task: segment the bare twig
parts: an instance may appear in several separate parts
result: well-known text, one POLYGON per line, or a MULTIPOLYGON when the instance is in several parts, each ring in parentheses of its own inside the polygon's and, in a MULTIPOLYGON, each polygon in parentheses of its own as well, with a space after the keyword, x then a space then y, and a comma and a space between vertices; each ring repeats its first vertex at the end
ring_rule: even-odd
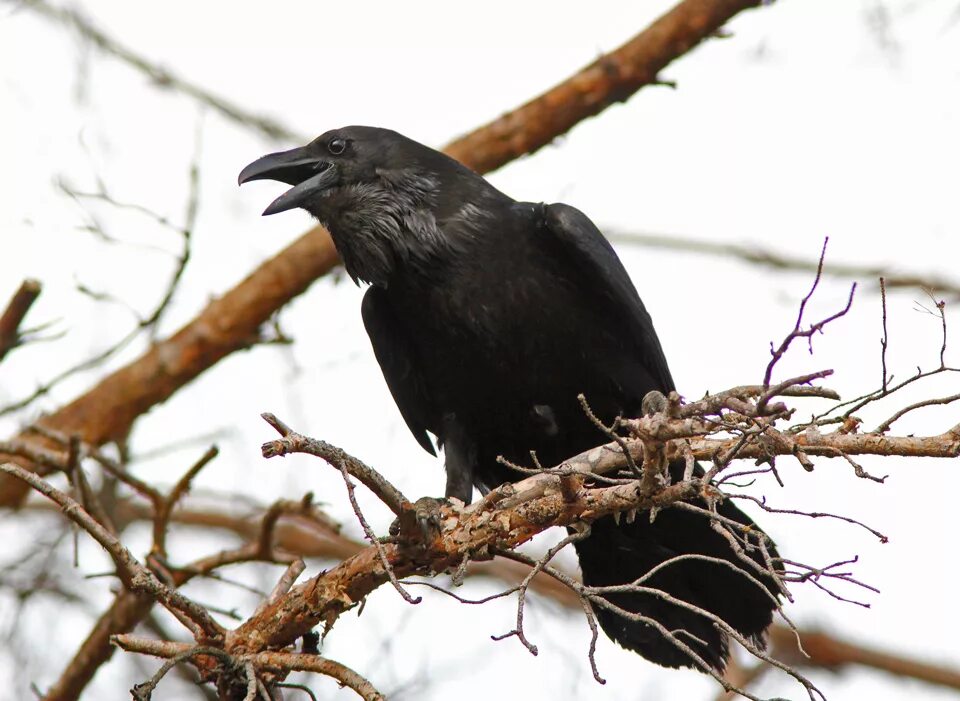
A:
POLYGON ((347 491, 349 500, 366 538, 375 548, 379 559, 390 582, 396 590, 407 603, 414 604, 420 603, 422 599, 418 597, 413 597, 402 587, 388 558, 383 545, 372 530, 362 512, 356 499, 353 485, 350 479, 350 474, 347 469, 346 460, 341 460, 339 466, 347 491))
POLYGON ((879 531, 865 524, 860 521, 847 516, 823 512, 811 512, 792 509, 784 509, 772 507, 768 505, 765 498, 758 498, 751 495, 743 494, 739 494, 727 492, 725 496, 731 499, 743 499, 751 501, 767 512, 782 514, 791 514, 815 519, 820 518, 836 519, 859 526, 873 535, 882 543, 890 542, 888 537, 879 531))
POLYGON ((886 294, 885 279, 881 276, 879 280, 881 295, 883 336, 881 340, 881 354, 882 376, 881 390, 883 394, 887 393, 888 378, 886 356, 888 345, 887 314, 886 294))
POLYGON ((577 397, 582 409, 590 421, 606 436, 619 446, 623 454, 629 469, 634 476, 642 479, 643 473, 637 465, 632 456, 627 448, 625 440, 617 431, 622 425, 622 417, 618 416, 610 426, 605 425, 601 419, 595 415, 588 402, 584 394, 580 393, 577 397))
MULTIPOLYGON (((941 341, 939 349, 939 365, 933 370, 924 371, 918 366, 915 374, 891 387, 886 379, 879 389, 847 401, 838 403, 822 413, 813 417, 811 424, 822 425, 833 423, 842 423, 846 431, 855 430, 860 422, 854 414, 870 404, 885 398, 916 382, 944 373, 960 373, 960 368, 947 366, 946 362, 947 336, 946 303, 942 300, 938 300, 931 295, 936 312, 918 303, 919 310, 938 318, 941 326, 941 341), (841 416, 831 416, 842 409, 846 409, 841 416)), ((888 424, 915 409, 930 405, 920 402, 907 408, 880 425, 890 429, 888 424)), ((940 400, 933 400, 930 404, 945 404, 955 401, 947 397, 940 400)), ((885 357, 881 361, 885 366, 885 357)), ((886 311, 884 306, 884 316, 886 311)))
POLYGON ((824 241, 815 278, 809 291, 801 301, 793 330, 784 338, 779 347, 775 348, 771 342, 771 359, 764 374, 763 387, 769 387, 772 374, 774 367, 786 352, 794 340, 798 338, 808 338, 808 346, 812 354, 812 336, 820 331, 829 323, 847 314, 851 307, 857 284, 852 284, 846 306, 841 310, 813 324, 808 329, 802 329, 804 312, 807 304, 817 288, 822 275, 823 264, 829 236, 824 241))
POLYGON ((410 509, 410 503, 402 493, 380 474, 335 446, 325 442, 306 437, 294 431, 272 414, 264 413, 261 417, 281 435, 281 439, 264 443, 261 449, 265 458, 284 456, 291 453, 306 453, 322 458, 333 466, 356 478, 369 489, 398 516, 410 509))
POLYGON ((166 537, 171 513, 185 493, 189 490, 192 481, 200 471, 219 454, 218 446, 211 446, 181 477, 167 496, 154 505, 156 511, 154 519, 152 553, 166 558, 166 537))
MULTIPOLYGON (((505 634, 491 636, 492 640, 499 641, 511 637, 516 636, 531 654, 535 656, 538 654, 538 648, 527 639, 524 630, 524 606, 528 589, 534 577, 546 568, 555 555, 568 545, 582 541, 590 535, 590 527, 585 527, 577 532, 570 534, 548 550, 542 557, 537 560, 519 586, 515 588, 518 593, 517 611, 515 628, 505 634)), ((605 681, 598 678, 599 683, 605 683, 605 681)))
POLYGON ((364 678, 352 670, 339 663, 317 655, 283 652, 263 652, 252 655, 233 657, 221 650, 194 646, 183 643, 153 640, 130 635, 118 635, 113 638, 113 643, 126 651, 173 659, 190 651, 192 659, 204 655, 218 658, 225 666, 239 662, 252 664, 255 669, 283 669, 293 671, 313 672, 334 678, 342 684, 352 689, 366 701, 385 701, 385 697, 379 692, 364 678))
POLYGON ((154 690, 167 673, 176 666, 199 655, 216 656, 222 653, 216 649, 199 646, 188 646, 184 645, 183 649, 168 659, 148 681, 135 685, 131 692, 135 701, 150 701, 154 690))
POLYGON ((952 395, 938 398, 932 398, 916 402, 901 409, 880 424, 873 432, 877 434, 882 434, 888 431, 891 427, 893 423, 906 414, 916 409, 928 406, 941 405, 946 405, 960 400, 960 393, 952 395))
MULTIPOLYGON (((161 320, 168 308, 180 283, 191 254, 191 239, 199 207, 199 158, 201 138, 198 128, 195 152, 189 171, 189 191, 186 208, 185 225, 177 228, 163 217, 140 205, 128 205, 115 201, 102 184, 99 193, 79 193, 62 181, 60 185, 65 192, 75 199, 94 197, 118 207, 134 207, 139 211, 147 213, 163 225, 176 230, 182 236, 182 247, 170 279, 163 294, 151 313, 144 318, 131 309, 137 319, 135 326, 112 344, 89 357, 68 367, 37 386, 29 395, 0 408, 0 416, 11 414, 28 406, 41 397, 46 395, 63 382, 79 373, 94 369, 121 352, 146 331, 151 342, 156 338, 161 320)), ((106 299, 127 304, 106 294, 95 294, 81 285, 81 291, 91 295, 96 299, 106 299)))
MULTIPOLYGON (((607 680, 600 676, 595 657, 596 645, 599 635, 599 629, 594 611, 588 598, 584 595, 582 583, 553 567, 546 565, 541 565, 539 573, 548 575, 555 581, 559 582, 563 586, 555 591, 562 593, 561 599, 569 606, 580 605, 591 631, 591 640, 588 650, 588 658, 594 679, 598 684, 605 685, 607 680)), ((537 566, 538 560, 522 553, 512 550, 499 550, 495 553, 500 557, 517 563, 521 563, 533 567, 537 566)), ((515 591, 519 587, 515 587, 510 591, 515 591)))

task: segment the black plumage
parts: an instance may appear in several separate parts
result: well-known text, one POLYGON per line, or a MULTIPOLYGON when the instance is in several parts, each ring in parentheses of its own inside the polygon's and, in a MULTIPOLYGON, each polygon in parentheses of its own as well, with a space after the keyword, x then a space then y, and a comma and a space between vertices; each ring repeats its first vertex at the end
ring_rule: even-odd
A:
MULTIPOLYGON (((532 450, 543 464, 554 464, 605 440, 585 416, 576 396, 582 392, 600 418, 640 415, 642 397, 652 389, 667 393, 675 387, 650 317, 614 250, 585 214, 567 205, 516 202, 455 160, 387 129, 349 127, 329 132, 304 147, 266 156, 244 168, 239 182, 269 177, 295 186, 267 207, 266 215, 300 206, 327 225, 350 276, 370 284, 362 303, 363 320, 387 383, 408 427, 424 449, 434 452, 429 433, 443 449, 447 474, 446 494, 469 503, 473 487, 485 491, 519 477, 496 458, 527 464, 532 450)), ((700 554, 736 564, 736 555, 702 515, 666 508, 652 522, 643 514, 631 523, 602 517, 593 524, 591 536, 576 545, 585 583, 598 586, 629 583, 677 554, 700 554)), ((771 578, 753 572, 749 577, 723 564, 691 559, 663 567, 646 584, 715 614, 745 636, 759 642, 771 621, 777 590, 771 578)), ((659 622, 690 646, 711 668, 722 669, 728 656, 728 635, 708 618, 650 594, 609 594, 611 603, 659 622)), ((601 607, 597 613, 604 631, 617 642, 664 666, 699 666, 650 624, 629 620, 601 607)), ((738 508, 724 501, 720 514, 744 524, 753 523, 738 508)), ((679 479, 682 466, 673 465, 673 479, 679 479)))

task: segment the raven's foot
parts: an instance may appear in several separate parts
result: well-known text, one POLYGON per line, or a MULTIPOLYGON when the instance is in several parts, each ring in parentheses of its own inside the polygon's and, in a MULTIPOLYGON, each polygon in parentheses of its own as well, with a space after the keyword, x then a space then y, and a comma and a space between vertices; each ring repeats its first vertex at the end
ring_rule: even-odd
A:
POLYGON ((450 503, 445 499, 437 499, 429 497, 423 497, 414 502, 414 511, 417 525, 424 542, 426 544, 430 542, 439 535, 441 527, 440 515, 442 506, 450 503))
POLYGON ((444 498, 422 497, 413 503, 413 509, 394 520, 390 526, 389 533, 393 536, 398 536, 420 541, 424 547, 429 546, 432 541, 438 537, 441 529, 441 507, 452 504, 449 500, 444 498))

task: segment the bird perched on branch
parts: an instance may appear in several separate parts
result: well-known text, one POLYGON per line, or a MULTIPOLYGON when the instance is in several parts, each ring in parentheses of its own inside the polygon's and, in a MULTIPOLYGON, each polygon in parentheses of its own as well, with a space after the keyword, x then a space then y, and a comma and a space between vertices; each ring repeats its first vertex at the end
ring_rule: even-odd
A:
MULTIPOLYGON (((582 393, 601 419, 640 415, 642 398, 652 389, 667 393, 675 387, 650 317, 613 248, 586 215, 569 205, 517 202, 450 157, 387 129, 355 126, 329 131, 305 146, 265 156, 244 168, 239 183, 260 179, 278 180, 293 186, 265 209, 265 215, 302 207, 328 227, 349 276, 369 284, 362 303, 362 317, 387 384, 408 427, 423 448, 436 455, 430 433, 444 452, 447 495, 469 504, 474 486, 483 492, 521 476, 497 458, 521 465, 534 450, 541 464, 552 465, 607 440, 586 417, 577 396, 582 393)), ((631 521, 604 516, 591 524, 590 536, 576 544, 584 582, 591 586, 626 585, 679 554, 701 556, 678 560, 656 571, 643 585, 716 615, 746 638, 761 644, 776 605, 778 589, 772 579, 749 570, 704 515, 668 507, 651 520, 646 513, 631 521)), ((600 626, 614 641, 661 665, 724 669, 730 635, 707 616, 650 593, 606 594, 605 599, 628 614, 596 606, 600 626), (702 663, 663 634, 660 626, 691 649, 702 663)), ((719 506, 719 514, 742 524, 754 524, 727 500, 719 506)), ((673 465, 672 480, 682 478, 683 465, 673 465)))

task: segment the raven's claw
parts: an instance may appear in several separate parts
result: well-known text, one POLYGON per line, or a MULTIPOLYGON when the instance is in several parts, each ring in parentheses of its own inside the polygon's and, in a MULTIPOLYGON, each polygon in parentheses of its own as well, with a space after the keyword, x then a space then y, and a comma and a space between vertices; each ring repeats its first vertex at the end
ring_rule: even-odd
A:
POLYGON ((441 527, 441 507, 451 503, 443 498, 423 497, 414 502, 412 512, 408 512, 394 520, 389 529, 390 536, 399 536, 414 540, 419 540, 424 547, 428 547, 439 534, 441 527))
POLYGON ((431 543, 439 534, 441 525, 440 516, 440 510, 442 505, 448 502, 444 499, 437 499, 430 497, 422 497, 414 503, 415 514, 417 525, 422 536, 424 545, 431 543))

